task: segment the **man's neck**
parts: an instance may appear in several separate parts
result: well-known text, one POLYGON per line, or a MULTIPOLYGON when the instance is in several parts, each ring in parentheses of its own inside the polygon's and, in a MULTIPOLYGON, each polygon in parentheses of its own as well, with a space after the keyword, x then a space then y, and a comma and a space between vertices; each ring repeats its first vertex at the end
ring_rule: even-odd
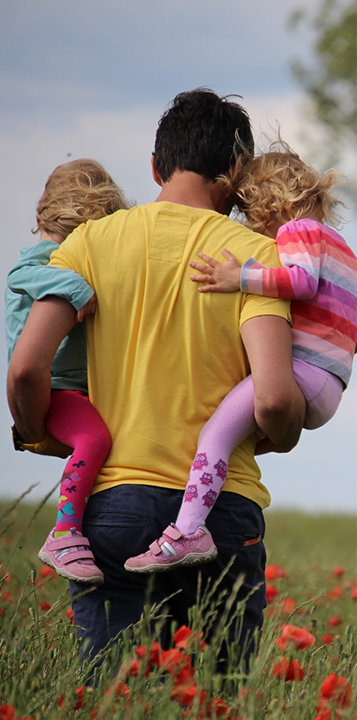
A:
POLYGON ((156 200, 158 202, 166 201, 198 208, 207 209, 228 215, 231 209, 231 205, 228 200, 221 185, 217 182, 208 181, 202 176, 196 173, 189 171, 175 171, 169 180, 161 186, 161 190, 156 200))

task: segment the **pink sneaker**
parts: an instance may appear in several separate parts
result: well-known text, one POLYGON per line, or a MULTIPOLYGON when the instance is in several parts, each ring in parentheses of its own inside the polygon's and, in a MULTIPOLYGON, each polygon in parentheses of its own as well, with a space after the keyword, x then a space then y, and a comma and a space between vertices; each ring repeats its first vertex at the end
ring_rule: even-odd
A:
POLYGON ((156 571, 164 571, 182 565, 190 565, 212 561, 217 555, 217 549, 215 545, 211 534, 206 527, 200 526, 193 535, 185 535, 181 534, 174 524, 170 524, 164 531, 161 537, 150 545, 148 551, 140 555, 128 558, 124 565, 125 570, 136 572, 144 572, 148 573, 156 571))
POLYGON ((39 559, 44 563, 54 568, 58 574, 68 579, 85 583, 100 584, 104 582, 104 576, 100 569, 96 566, 94 557, 90 547, 89 540, 73 527, 71 530, 63 536, 55 538, 53 535, 54 528, 50 533, 46 541, 38 554, 39 559))

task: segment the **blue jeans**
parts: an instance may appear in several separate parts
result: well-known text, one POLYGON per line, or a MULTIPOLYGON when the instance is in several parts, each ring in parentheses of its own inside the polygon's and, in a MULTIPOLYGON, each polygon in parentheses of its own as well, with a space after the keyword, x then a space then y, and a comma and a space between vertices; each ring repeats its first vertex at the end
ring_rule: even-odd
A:
MULTIPOLYGON (((121 630, 138 621, 144 606, 149 575, 124 571, 123 564, 128 557, 146 551, 149 545, 177 515, 182 499, 182 491, 139 485, 122 485, 94 494, 88 501, 84 520, 83 533, 88 537, 98 565, 104 573, 105 582, 95 590, 73 600, 74 619, 79 629, 79 636, 87 641, 84 654, 93 657, 121 630)), ((236 623, 230 627, 230 641, 235 641, 244 651, 246 661, 254 648, 253 633, 262 626, 265 603, 265 564, 266 556, 263 541, 265 526, 263 515, 259 506, 246 498, 231 492, 222 492, 208 517, 207 526, 212 534, 218 550, 218 557, 213 562, 193 567, 184 567, 156 574, 150 602, 161 602, 173 593, 181 591, 166 602, 171 624, 173 619, 180 625, 189 623, 187 610, 197 602, 197 581, 200 572, 202 579, 202 586, 217 579, 234 554, 235 560, 219 587, 218 594, 224 587, 230 591, 240 573, 244 574, 244 581, 237 596, 237 601, 247 599, 242 623, 238 631, 236 623)), ((83 591, 83 584, 70 582, 71 597, 83 591)), ((170 643, 168 625, 165 637, 160 638, 164 647, 170 643)), ((203 628, 206 641, 210 639, 203 628)))

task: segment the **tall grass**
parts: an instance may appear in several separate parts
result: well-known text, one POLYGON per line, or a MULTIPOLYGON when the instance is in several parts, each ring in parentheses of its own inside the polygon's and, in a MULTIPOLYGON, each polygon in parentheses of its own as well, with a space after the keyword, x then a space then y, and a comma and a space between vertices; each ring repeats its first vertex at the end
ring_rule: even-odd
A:
MULTIPOLYGON (((356 565, 357 531, 356 517, 348 516, 315 516, 286 512, 268 512, 266 542, 268 553, 266 618, 258 653, 247 676, 237 662, 236 646, 229 646, 228 666, 222 671, 218 662, 220 646, 227 638, 227 619, 225 611, 214 606, 208 591, 191 613, 190 630, 172 627, 172 651, 162 651, 157 641, 165 618, 165 606, 152 607, 148 600, 143 616, 137 625, 120 634, 108 650, 101 670, 80 666, 76 630, 72 619, 67 584, 38 562, 37 553, 54 521, 55 507, 47 504, 27 504, 26 497, 12 504, 0 503, 0 718, 7 720, 26 718, 49 720, 95 718, 99 720, 152 718, 156 720, 200 719, 220 717, 232 720, 278 720, 282 717, 294 720, 333 720, 357 718, 356 693, 357 630, 356 625, 357 591, 356 565), (219 624, 209 646, 204 644, 204 632, 217 614, 219 624), (94 671, 95 683, 87 684, 94 671)), ((234 592, 222 603, 227 609, 235 603, 234 592)), ((239 604, 235 611, 238 617, 243 609, 239 604)))

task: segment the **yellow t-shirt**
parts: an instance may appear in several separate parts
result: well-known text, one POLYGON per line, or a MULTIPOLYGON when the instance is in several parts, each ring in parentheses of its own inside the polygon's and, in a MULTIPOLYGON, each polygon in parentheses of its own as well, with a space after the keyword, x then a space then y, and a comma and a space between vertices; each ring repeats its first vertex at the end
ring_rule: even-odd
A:
MULTIPOLYGON (((219 213, 166 202, 155 202, 125 210, 78 227, 52 255, 50 265, 74 270, 82 275, 96 292, 98 304, 95 316, 87 320, 89 397, 107 424, 113 440, 112 450, 96 481, 94 492, 107 489, 118 484, 144 484, 184 490, 202 426, 225 396, 249 371, 240 335, 240 326, 248 319, 266 314, 289 318, 289 304, 285 301, 237 292, 230 294, 200 294, 191 279, 189 263, 201 251, 222 260, 221 249, 226 247, 243 263, 253 254, 261 263, 280 266, 275 242, 267 237, 255 234, 219 213)), ((239 493, 266 507, 270 500, 269 492, 260 481, 260 472, 254 458, 254 436, 250 436, 232 454, 224 489, 239 493)))

